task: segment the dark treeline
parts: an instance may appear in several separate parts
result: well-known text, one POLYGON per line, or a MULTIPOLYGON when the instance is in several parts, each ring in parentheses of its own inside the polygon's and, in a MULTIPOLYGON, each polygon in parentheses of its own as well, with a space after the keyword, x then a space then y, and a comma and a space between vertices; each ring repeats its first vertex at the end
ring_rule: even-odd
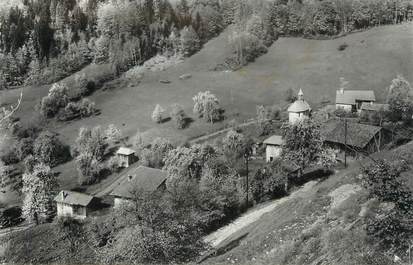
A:
POLYGON ((91 0, 80 2, 76 0, 48 0, 44 1, 26 0, 22 8, 17 7, 11 8, 7 14, 0 18, 0 82, 1 86, 36 83, 40 79, 53 82, 76 71, 91 62, 112 64, 114 72, 118 73, 143 62, 158 53, 182 51, 184 55, 189 55, 198 50, 201 44, 219 33, 222 29, 221 18, 218 1, 199 1, 190 5, 184 0, 173 6, 166 0, 147 0, 137 1, 123 0, 109 1, 91 0), (221 25, 212 26, 216 22, 221 25))
POLYGON ((268 3, 244 0, 196 0, 192 1, 182 0, 172 4, 166 0, 84 0, 24 0, 22 7, 14 7, 0 17, 0 88, 24 84, 34 84, 39 82, 50 83, 62 79, 92 62, 99 63, 111 63, 115 75, 141 63, 157 54, 180 54, 189 56, 198 51, 205 42, 217 35, 229 24, 237 24, 247 28, 248 36, 239 31, 236 40, 244 39, 248 46, 259 47, 250 51, 241 51, 244 47, 235 47, 236 52, 253 53, 252 59, 262 53, 260 42, 268 46, 280 35, 315 37, 333 36, 380 25, 401 23, 413 18, 413 5, 411 0, 324 0, 320 1, 282 0, 275 0, 268 3))

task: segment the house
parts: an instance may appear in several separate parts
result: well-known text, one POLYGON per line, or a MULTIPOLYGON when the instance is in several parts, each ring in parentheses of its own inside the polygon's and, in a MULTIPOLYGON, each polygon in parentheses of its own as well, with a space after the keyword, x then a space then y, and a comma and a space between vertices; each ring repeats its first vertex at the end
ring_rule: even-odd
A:
POLYGON ((336 109, 342 109, 349 112, 354 112, 359 111, 363 103, 368 103, 370 104, 375 102, 376 100, 374 91, 370 90, 347 90, 341 89, 336 91, 336 109))
POLYGON ((290 124, 294 124, 305 119, 309 117, 311 112, 311 108, 309 104, 304 100, 304 95, 302 90, 300 89, 299 93, 298 94, 298 98, 295 102, 290 105, 287 111, 288 111, 289 115, 289 122, 290 124))
POLYGON ((359 154, 370 154, 379 151, 384 144, 388 143, 389 139, 388 133, 381 127, 347 121, 347 130, 344 120, 331 120, 328 122, 323 124, 323 130, 322 132, 325 138, 325 144, 339 151, 347 150, 351 154, 355 156, 359 154))
POLYGON ((370 114, 377 113, 381 111, 389 111, 389 104, 370 103, 369 103, 363 103, 360 108, 361 114, 370 114))
POLYGON ((282 136, 276 135, 274 135, 268 138, 263 142, 266 148, 266 160, 267 162, 271 162, 277 158, 281 155, 283 141, 282 136))
POLYGON ((122 167, 127 168, 136 161, 135 151, 129 148, 124 147, 120 147, 116 154, 119 159, 119 167, 122 167))
POLYGON ((151 192, 161 191, 165 189, 165 184, 167 176, 166 171, 161 170, 147 167, 143 166, 140 166, 132 168, 120 176, 120 180, 118 186, 109 194, 114 197, 114 207, 117 208, 122 204, 130 202, 135 196, 136 192, 146 192, 153 193, 151 192))
POLYGON ((87 194, 71 191, 62 190, 54 199, 57 205, 57 217, 69 217, 79 219, 83 219, 87 217, 91 206, 94 200, 94 197, 87 194))

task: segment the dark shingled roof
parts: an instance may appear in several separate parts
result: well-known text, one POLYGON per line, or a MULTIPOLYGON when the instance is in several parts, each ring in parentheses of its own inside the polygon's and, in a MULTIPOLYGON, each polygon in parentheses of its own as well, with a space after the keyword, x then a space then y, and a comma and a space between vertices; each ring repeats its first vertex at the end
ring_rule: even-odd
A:
POLYGON ((372 104, 364 102, 361 106, 361 110, 372 111, 377 111, 377 112, 382 110, 384 111, 388 111, 389 109, 389 104, 384 104, 374 103, 372 104))
POLYGON ((87 194, 77 192, 69 191, 62 190, 54 199, 57 203, 62 203, 72 205, 88 206, 93 199, 93 197, 87 194))
MULTIPOLYGON (((363 124, 352 122, 347 122, 347 145, 352 146, 358 148, 365 148, 368 143, 379 133, 382 129, 381 127, 363 124)), ((344 121, 335 120, 331 120, 323 125, 323 134, 327 142, 343 144, 345 143, 345 125, 344 121)))
POLYGON ((344 89, 343 94, 339 89, 336 94, 336 103, 339 104, 345 104, 352 105, 356 104, 356 100, 361 101, 375 101, 375 95, 374 91, 370 90, 345 90, 344 89))
POLYGON ((114 189, 110 194, 110 195, 123 198, 131 198, 134 196, 130 193, 135 190, 139 190, 143 191, 152 192, 156 191, 162 183, 166 180, 167 176, 167 172, 159 169, 150 168, 148 167, 141 166, 130 169, 126 172, 120 178, 121 180, 119 186, 114 189))

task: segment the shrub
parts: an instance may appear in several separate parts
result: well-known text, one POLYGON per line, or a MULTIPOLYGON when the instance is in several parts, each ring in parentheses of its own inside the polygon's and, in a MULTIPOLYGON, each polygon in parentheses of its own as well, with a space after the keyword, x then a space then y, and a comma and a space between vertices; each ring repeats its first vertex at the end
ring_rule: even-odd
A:
POLYGON ((193 111, 201 117, 212 123, 216 121, 221 119, 221 109, 217 97, 209 91, 204 91, 206 92, 200 92, 195 96, 193 97, 194 105, 193 111))
POLYGON ((80 155, 76 157, 77 169, 79 174, 78 177, 78 183, 81 185, 89 185, 95 183, 102 175, 105 168, 104 167, 101 162, 89 154, 80 154, 80 155))
POLYGON ((153 122, 157 123, 161 123, 163 121, 164 109, 158 104, 156 105, 151 117, 153 122))
POLYGON ((25 158, 33 153, 33 148, 34 142, 32 138, 22 138, 17 142, 15 150, 16 154, 20 161, 23 161, 25 158))
POLYGON ((39 161, 51 166, 55 166, 59 163, 67 161, 70 157, 70 153, 69 148, 62 143, 58 138, 56 134, 47 131, 41 133, 36 139, 34 143, 33 150, 34 155, 39 161))
POLYGON ((88 117, 92 115, 96 112, 95 103, 86 98, 85 98, 78 102, 69 102, 66 106, 64 110, 63 115, 58 119, 67 120, 71 120, 77 117, 88 117))
POLYGON ((68 90, 67 86, 63 83, 54 83, 49 91, 48 95, 41 100, 40 109, 41 113, 47 118, 51 118, 55 116, 60 109, 65 107, 68 103, 68 90))
POLYGON ((84 98, 79 104, 79 111, 81 116, 84 117, 88 117, 92 115, 96 112, 95 102, 88 100, 90 99, 84 98))
POLYGON ((172 107, 171 114, 170 114, 172 119, 175 123, 175 124, 178 129, 182 129, 185 128, 186 124, 186 116, 182 106, 178 104, 173 104, 172 107))
POLYGON ((118 142, 121 140, 122 134, 120 130, 114 124, 110 124, 106 130, 105 129, 105 133, 107 141, 108 141, 113 144, 118 142))
POLYGON ((107 161, 107 165, 106 166, 108 170, 109 170, 113 173, 119 172, 120 170, 119 164, 119 160, 118 156, 113 156, 107 161))

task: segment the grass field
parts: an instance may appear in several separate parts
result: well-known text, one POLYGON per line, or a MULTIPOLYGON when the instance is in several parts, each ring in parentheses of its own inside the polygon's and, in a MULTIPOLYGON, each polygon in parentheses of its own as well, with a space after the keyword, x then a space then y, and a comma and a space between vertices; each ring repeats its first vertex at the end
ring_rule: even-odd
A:
MULTIPOLYGON (((51 123, 49 126, 60 134, 63 141, 72 146, 81 126, 107 125, 113 123, 122 129, 124 136, 132 136, 138 129, 151 139, 157 136, 166 137, 176 142, 182 142, 218 129, 224 127, 224 122, 212 125, 197 119, 185 130, 176 130, 172 122, 156 125, 151 120, 151 114, 156 104, 161 104, 165 109, 175 102, 183 105, 186 113, 192 116, 192 97, 199 91, 209 90, 217 95, 226 111, 227 121, 234 118, 241 122, 255 116, 257 104, 271 105, 283 102, 284 91, 289 88, 302 88, 306 98, 315 108, 325 96, 333 102, 340 77, 346 78, 350 83, 350 89, 374 89, 379 100, 385 100, 386 89, 397 74, 402 74, 413 83, 413 24, 404 24, 377 28, 332 40, 309 40, 298 38, 281 38, 270 48, 268 53, 249 65, 236 72, 216 72, 211 70, 229 54, 228 33, 225 32, 205 45, 203 49, 183 63, 161 72, 147 73, 140 84, 134 87, 118 87, 111 89, 97 91, 91 98, 102 113, 98 116, 68 123, 51 123), (185 80, 179 80, 179 75, 190 73, 192 78, 185 80), (348 44, 348 48, 343 51, 338 51, 338 47, 344 43, 348 44), (159 83, 163 79, 171 80, 170 84, 159 83)), ((25 88, 23 105, 18 114, 25 122, 34 121, 34 105, 47 93, 48 86, 25 88)), ((70 187, 75 186, 76 173, 74 163, 59 166, 62 187, 70 187)), ((90 66, 83 70, 88 76, 101 75, 108 71, 107 66, 90 66)), ((18 94, 18 89, 7 93, 2 102, 12 102, 18 94)))

